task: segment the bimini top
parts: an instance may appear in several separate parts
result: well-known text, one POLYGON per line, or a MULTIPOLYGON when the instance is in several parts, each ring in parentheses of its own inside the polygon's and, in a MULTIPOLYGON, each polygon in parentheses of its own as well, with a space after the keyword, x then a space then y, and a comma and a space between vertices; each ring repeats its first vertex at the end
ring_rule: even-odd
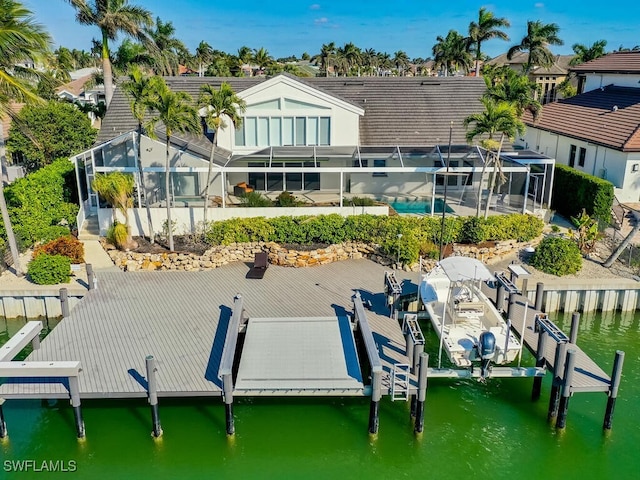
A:
POLYGON ((451 256, 440 261, 439 264, 451 282, 470 280, 495 281, 495 277, 482 262, 476 259, 460 256, 451 256))

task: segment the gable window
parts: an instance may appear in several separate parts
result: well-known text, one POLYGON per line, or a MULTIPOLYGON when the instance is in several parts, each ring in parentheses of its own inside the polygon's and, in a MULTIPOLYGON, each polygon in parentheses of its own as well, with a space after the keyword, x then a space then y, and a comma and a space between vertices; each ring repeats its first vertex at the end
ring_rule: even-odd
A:
POLYGON ((326 146, 330 145, 330 117, 245 117, 241 126, 235 130, 235 147, 293 146, 317 145, 326 146))
POLYGON ((581 147, 579 153, 578 165, 581 167, 584 167, 585 165, 586 152, 586 148, 581 147))
POLYGON ((569 162, 570 163, 568 163, 570 167, 575 167, 576 152, 577 148, 576 145, 571 145, 570 147, 569 162))

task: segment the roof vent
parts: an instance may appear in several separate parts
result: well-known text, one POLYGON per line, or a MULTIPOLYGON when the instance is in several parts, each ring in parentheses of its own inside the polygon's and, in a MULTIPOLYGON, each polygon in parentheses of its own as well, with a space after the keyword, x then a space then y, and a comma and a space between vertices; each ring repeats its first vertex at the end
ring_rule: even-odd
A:
POLYGON ((615 104, 612 108, 612 111, 615 112, 618 110, 618 106, 616 105, 615 104))

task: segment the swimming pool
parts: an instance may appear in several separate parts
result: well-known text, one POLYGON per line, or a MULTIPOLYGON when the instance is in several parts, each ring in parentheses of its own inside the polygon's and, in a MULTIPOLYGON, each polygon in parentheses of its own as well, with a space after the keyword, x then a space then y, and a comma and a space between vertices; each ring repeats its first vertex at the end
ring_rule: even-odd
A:
MULTIPOLYGON (((391 200, 387 198, 381 198, 377 200, 387 203, 399 214, 430 215, 432 206, 430 198, 420 199, 412 199, 398 198, 391 200)), ((444 203, 442 199, 436 197, 434 207, 434 213, 438 214, 443 212, 443 207, 444 203)), ((453 211, 447 204, 446 211, 448 213, 453 213, 453 211)))

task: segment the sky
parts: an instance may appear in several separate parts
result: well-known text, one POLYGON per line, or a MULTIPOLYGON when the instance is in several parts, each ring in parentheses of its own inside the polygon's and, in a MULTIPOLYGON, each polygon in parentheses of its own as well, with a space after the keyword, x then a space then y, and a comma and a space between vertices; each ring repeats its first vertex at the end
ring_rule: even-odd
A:
MULTIPOLYGON (((295 55, 299 58, 305 51, 313 56, 319 52, 322 45, 333 41, 339 46, 351 41, 362 49, 371 48, 392 54, 399 50, 405 51, 410 58, 429 57, 437 36, 445 36, 451 28, 466 34, 470 22, 477 19, 479 7, 485 7, 499 17, 506 17, 512 25, 505 31, 510 37, 510 41, 492 40, 483 44, 483 51, 493 57, 519 42, 525 36, 527 20, 558 24, 565 45, 551 48, 557 54, 572 54, 571 46, 576 43, 589 45, 600 39, 607 40, 607 51, 623 46, 629 48, 640 44, 640 2, 627 0, 604 3, 591 0, 540 1, 514 0, 485 3, 463 0, 325 0, 278 0, 271 2, 260 0, 241 0, 226 2, 207 0, 130 0, 130 3, 147 8, 154 16, 173 23, 178 38, 193 52, 200 41, 205 40, 215 49, 234 54, 243 45, 256 49, 263 47, 275 58, 295 55)), ((100 38, 97 27, 79 25, 73 9, 66 0, 22 0, 24 5, 32 11, 37 21, 45 26, 53 38, 56 46, 89 50, 92 38, 100 38)))

